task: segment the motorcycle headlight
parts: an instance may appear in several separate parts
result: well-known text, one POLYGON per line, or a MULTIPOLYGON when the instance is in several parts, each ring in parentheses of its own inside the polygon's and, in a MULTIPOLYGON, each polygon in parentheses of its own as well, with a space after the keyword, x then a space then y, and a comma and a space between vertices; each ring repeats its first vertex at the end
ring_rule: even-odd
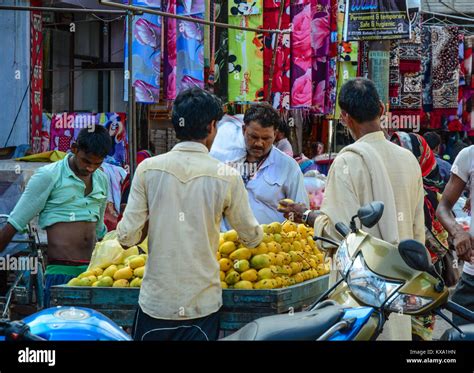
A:
POLYGON ((346 240, 343 240, 340 245, 335 257, 337 271, 338 270, 341 274, 344 279, 352 263, 348 250, 347 244, 346 240))
POLYGON ((428 297, 423 297, 410 294, 400 294, 395 297, 393 301, 391 301, 388 307, 389 311, 395 312, 406 313, 415 312, 425 307, 429 304, 433 302, 433 299, 428 297))
POLYGON ((351 291, 359 300, 368 305, 375 307, 381 307, 386 301, 402 284, 402 282, 398 281, 389 280, 374 273, 368 268, 361 254, 359 254, 354 261, 353 264, 348 273, 347 279, 347 283, 351 291))

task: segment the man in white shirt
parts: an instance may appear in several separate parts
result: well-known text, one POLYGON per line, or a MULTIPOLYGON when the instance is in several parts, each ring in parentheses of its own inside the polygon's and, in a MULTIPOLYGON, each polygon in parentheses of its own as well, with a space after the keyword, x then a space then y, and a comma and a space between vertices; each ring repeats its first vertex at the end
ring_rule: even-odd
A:
POLYGON ((229 163, 240 171, 248 192, 250 205, 255 216, 260 224, 267 224, 278 221, 282 223, 285 219, 283 214, 278 211, 278 201, 282 199, 288 199, 309 205, 309 198, 304 186, 304 177, 297 162, 273 146, 275 140, 276 132, 280 125, 281 120, 278 112, 270 105, 262 103, 251 106, 245 113, 243 131, 247 152, 246 156, 229 163))
POLYGON ((245 247, 256 247, 263 239, 263 232, 250 209, 247 194, 240 175, 236 170, 211 157, 208 152, 216 135, 216 122, 222 118, 222 106, 218 97, 198 88, 193 88, 179 93, 173 105, 172 120, 177 138, 181 140, 170 152, 144 160, 137 168, 132 184, 128 202, 123 217, 117 228, 118 240, 125 247, 136 245, 146 236, 149 227, 148 243, 149 253, 139 297, 139 304, 133 328, 133 339, 138 340, 214 340, 218 338, 219 315, 218 311, 222 305, 222 294, 219 265, 216 257, 219 241, 219 227, 223 215, 237 232, 245 247))
MULTIPOLYGON (((472 180, 474 173, 474 146, 470 146, 460 151, 455 160, 451 170, 451 176, 445 188, 440 202, 437 209, 437 216, 444 227, 449 233, 453 239, 453 243, 459 259, 464 260, 463 273, 452 296, 453 301, 473 311, 474 311, 474 247, 473 243, 474 231, 474 223, 471 219, 470 229, 469 232, 464 231, 463 227, 457 223, 451 211, 456 202, 463 192, 469 180, 472 180)), ((453 320, 457 325, 466 324, 468 321, 453 314, 453 320)), ((474 190, 474 183, 470 182, 470 195, 473 196, 474 190)), ((471 203, 471 218, 474 213, 474 204, 471 203)))

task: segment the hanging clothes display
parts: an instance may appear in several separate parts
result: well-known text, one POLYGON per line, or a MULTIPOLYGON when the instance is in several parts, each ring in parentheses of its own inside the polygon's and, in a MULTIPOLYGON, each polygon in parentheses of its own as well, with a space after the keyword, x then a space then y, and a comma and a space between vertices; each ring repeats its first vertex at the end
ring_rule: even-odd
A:
MULTIPOLYGON (((187 21, 177 20, 177 27, 176 49, 177 59, 176 82, 176 89, 177 93, 188 88, 197 87, 204 88, 204 25, 187 21)), ((178 15, 185 15, 200 19, 204 19, 205 11, 205 4, 203 0, 178 0, 176 10, 178 15)))
MULTIPOLYGON (((263 34, 253 32, 234 29, 229 29, 229 51, 228 60, 229 64, 228 77, 228 101, 244 102, 261 101, 264 99, 263 81, 263 34)), ((255 28, 262 28, 263 20, 263 15, 262 0, 255 1, 251 0, 237 1, 229 1, 228 8, 228 19, 230 25, 241 26, 255 28)))
POLYGON ((337 0, 330 0, 329 17, 330 25, 329 52, 328 59, 329 57, 329 62, 327 66, 326 89, 325 94, 326 97, 325 102, 325 109, 324 113, 330 115, 334 114, 336 99, 337 77, 337 57, 338 53, 337 34, 338 31, 337 26, 337 9, 338 7, 337 0))
POLYGON ((458 36, 459 32, 457 27, 433 26, 431 30, 432 58, 432 85, 433 111, 430 116, 431 120, 431 128, 440 128, 443 122, 451 115, 456 115, 458 106, 459 63, 458 58, 458 51, 459 47, 458 36))
MULTIPOLYGON (((132 83, 135 88, 135 101, 141 103, 155 103, 159 102, 161 63, 161 17, 153 14, 144 14, 140 16, 135 16, 133 22, 133 33, 132 54, 133 58, 132 65, 132 83)), ((125 69, 128 70, 128 37, 124 48, 125 55, 125 69)), ((128 102, 128 79, 124 80, 124 100, 128 102)))
MULTIPOLYGON (((164 100, 174 100, 176 97, 176 72, 177 66, 176 43, 177 38, 176 33, 176 19, 172 18, 166 17, 164 23, 164 28, 166 37, 165 42, 163 64, 164 100)), ((165 11, 169 13, 176 14, 176 0, 166 0, 165 11)))
MULTIPOLYGON (((228 58, 228 29, 216 27, 215 42, 214 77, 213 88, 215 94, 223 100, 223 102, 228 102, 228 67, 229 63, 228 58)), ((215 0, 214 3, 216 21, 222 23, 228 23, 228 15, 227 0, 215 0)))
MULTIPOLYGON (((291 43, 293 51, 292 56, 290 83, 291 85, 291 95, 290 104, 292 108, 305 107, 310 107, 312 104, 313 91, 312 78, 312 67, 311 24, 311 4, 310 0, 298 0, 290 7, 292 26, 291 43)), ((323 96, 324 102, 324 87, 320 87, 323 88, 317 97, 323 96)))
MULTIPOLYGON (((290 93, 291 41, 290 34, 277 34, 273 33, 264 35, 264 87, 265 97, 268 93, 270 78, 270 73, 275 47, 277 44, 273 69, 273 74, 271 83, 271 102, 274 108, 288 110, 290 106, 290 93)), ((264 0, 263 29, 278 29, 280 12, 280 1, 272 0, 264 0)), ((290 26, 290 0, 285 0, 284 7, 281 18, 280 29, 288 29, 290 26)))
POLYGON ((400 40, 396 42, 395 50, 391 56, 391 67, 396 69, 397 61, 399 65, 398 72, 392 72, 390 81, 392 86, 389 88, 390 96, 390 111, 400 115, 410 115, 421 116, 422 77, 421 48, 422 44, 421 23, 421 18, 418 12, 410 15, 414 18, 411 23, 412 27, 411 38, 406 40, 400 40))

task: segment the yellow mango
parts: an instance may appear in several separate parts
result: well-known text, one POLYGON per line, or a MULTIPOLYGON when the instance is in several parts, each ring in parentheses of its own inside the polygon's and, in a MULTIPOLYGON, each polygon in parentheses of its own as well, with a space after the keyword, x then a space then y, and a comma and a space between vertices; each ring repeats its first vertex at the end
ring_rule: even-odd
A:
POLYGON ((86 271, 82 273, 77 277, 80 279, 85 278, 90 276, 95 275, 93 271, 91 270, 87 270, 89 271, 86 271))
POLYGON ((116 273, 118 269, 116 265, 114 264, 112 264, 112 265, 106 268, 102 274, 104 276, 114 277, 115 271, 116 273))
POLYGON ((91 270, 96 277, 97 277, 103 274, 103 269, 99 267, 95 267, 97 268, 94 268, 91 270))
POLYGON ((252 255, 250 249, 246 248, 241 248, 236 250, 230 254, 229 259, 233 261, 236 260, 241 260, 246 259, 244 260, 249 260, 252 255))
POLYGON ((98 286, 103 287, 111 287, 113 285, 114 281, 111 276, 103 276, 98 282, 98 286))
POLYGON ((231 269, 233 264, 231 260, 227 258, 223 258, 219 260, 220 270, 224 272, 226 272, 230 269, 231 269))
POLYGON ((233 266, 233 267, 237 272, 241 273, 246 271, 250 269, 250 265, 248 261, 249 260, 243 259, 242 260, 236 261, 233 266))
POLYGON ((129 281, 126 279, 119 279, 115 281, 112 286, 115 287, 129 287, 129 281))
POLYGON ((130 287, 140 287, 142 282, 142 279, 138 277, 137 277, 130 282, 130 287))
POLYGON ((282 231, 282 227, 281 223, 277 222, 274 222, 269 225, 271 227, 272 231, 272 233, 277 234, 278 234, 282 231))
POLYGON ((227 275, 225 279, 225 282, 229 285, 233 285, 239 281, 240 281, 240 277, 239 273, 233 270, 230 270, 227 275))
POLYGON ((272 279, 274 275, 271 269, 272 268, 263 268, 258 271, 258 275, 257 280, 259 281, 265 279, 272 279))
POLYGON ((221 285, 222 289, 227 289, 228 287, 227 283, 223 281, 221 281, 221 285))
POLYGON ((139 255, 139 250, 137 246, 133 246, 128 249, 124 250, 123 256, 125 257, 123 258, 127 258, 134 255, 139 255))
POLYGON ((129 261, 129 266, 131 269, 135 269, 141 267, 143 267, 146 263, 145 259, 141 257, 137 257, 129 261))
POLYGON ((234 230, 230 230, 226 232, 225 232, 223 236, 224 240, 227 241, 234 241, 234 242, 238 241, 238 235, 236 231, 234 230))
POLYGON ((121 279, 129 280, 133 275, 133 271, 131 268, 127 267, 126 267, 116 271, 113 276, 114 280, 123 280, 121 279))
POLYGON ((67 284, 67 286, 80 286, 80 280, 82 280, 78 278, 74 278, 70 280, 67 284))
POLYGON ((270 264, 270 259, 268 255, 266 254, 260 254, 262 255, 257 255, 251 258, 251 259, 250 263, 252 268, 254 268, 258 270, 264 268, 269 267, 271 263, 270 264))
POLYGON ((252 268, 242 273, 241 274, 240 276, 241 280, 253 282, 257 281, 258 275, 256 270, 252 268))
POLYGON ((254 289, 272 289, 274 285, 273 281, 269 279, 263 279, 254 284, 254 289))
POLYGON ((228 255, 232 253, 232 252, 236 250, 236 246, 234 242, 230 241, 225 241, 219 248, 219 252, 222 254, 228 255))
POLYGON ((145 267, 146 266, 144 266, 136 268, 133 272, 133 275, 137 277, 142 278, 144 277, 145 267))
POLYGON ((253 284, 249 281, 242 280, 234 284, 234 289, 253 289, 253 284))

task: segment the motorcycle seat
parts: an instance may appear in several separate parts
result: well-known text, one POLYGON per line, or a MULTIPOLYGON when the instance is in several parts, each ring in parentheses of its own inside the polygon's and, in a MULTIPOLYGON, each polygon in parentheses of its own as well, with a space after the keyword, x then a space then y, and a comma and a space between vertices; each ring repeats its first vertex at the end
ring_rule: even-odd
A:
POLYGON ((466 324, 458 327, 463 331, 465 335, 463 338, 461 335, 455 328, 451 328, 446 330, 441 337, 441 340, 456 341, 474 341, 474 324, 466 324))
POLYGON ((312 311, 297 312, 293 314, 283 314, 264 317, 258 319, 246 325, 234 333, 227 337, 223 338, 223 340, 267 341, 272 340, 315 340, 319 337, 342 318, 344 314, 343 308, 337 304, 312 311))

